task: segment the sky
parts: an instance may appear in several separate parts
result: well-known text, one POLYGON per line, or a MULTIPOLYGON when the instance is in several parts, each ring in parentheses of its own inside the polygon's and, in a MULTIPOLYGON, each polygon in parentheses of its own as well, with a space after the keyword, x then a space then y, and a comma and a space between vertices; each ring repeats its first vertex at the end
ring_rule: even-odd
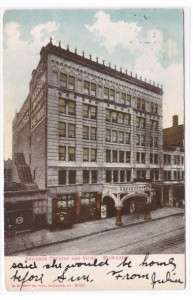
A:
POLYGON ((58 45, 59 40, 65 49, 68 43, 71 49, 77 48, 80 53, 84 50, 87 57, 91 53, 93 57, 99 57, 99 61, 105 60, 106 63, 111 62, 111 66, 116 65, 150 80, 163 85, 163 128, 168 127, 172 125, 172 115, 179 114, 179 123, 183 123, 184 108, 183 89, 183 10, 179 9, 159 9, 154 9, 79 10, 9 10, 4 13, 3 54, 4 105, 4 155, 5 159, 11 157, 12 141, 12 121, 16 112, 18 112, 28 93, 32 70, 37 66, 39 59, 39 53, 42 46, 47 45, 51 36, 53 39, 53 43, 58 45))

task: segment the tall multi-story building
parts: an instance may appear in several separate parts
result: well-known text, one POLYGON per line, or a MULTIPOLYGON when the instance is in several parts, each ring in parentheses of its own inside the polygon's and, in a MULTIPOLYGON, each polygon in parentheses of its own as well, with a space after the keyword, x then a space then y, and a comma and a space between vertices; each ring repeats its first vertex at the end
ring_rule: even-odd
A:
POLYGON ((117 213, 117 224, 121 223, 121 210, 125 212, 135 210, 138 204, 151 197, 151 182, 162 180, 163 173, 162 148, 162 97, 163 91, 160 86, 133 75, 103 62, 99 64, 98 57, 94 61, 91 55, 86 59, 84 52, 80 56, 76 50, 62 49, 60 43, 57 47, 51 42, 41 49, 39 62, 37 68, 33 70, 27 98, 13 122, 13 156, 15 177, 38 184, 39 189, 48 189, 48 224, 53 222, 53 211, 65 207, 73 207, 78 221, 103 216, 111 216, 117 213))

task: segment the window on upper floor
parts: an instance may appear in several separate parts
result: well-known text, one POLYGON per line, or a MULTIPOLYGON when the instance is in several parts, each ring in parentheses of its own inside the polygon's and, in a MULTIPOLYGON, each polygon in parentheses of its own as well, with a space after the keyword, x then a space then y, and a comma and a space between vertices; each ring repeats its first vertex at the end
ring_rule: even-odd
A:
POLYGON ((66 146, 59 146, 59 160, 61 161, 65 161, 66 159, 66 146))
POLYGON ((97 128, 95 127, 90 127, 90 139, 92 140, 96 140, 97 138, 97 128))
POLYGON ((75 138, 76 136, 76 125, 74 124, 70 124, 69 122, 68 127, 68 137, 71 138, 75 138))
POLYGON ((91 93, 90 91, 91 96, 96 96, 96 84, 92 82, 91 83, 91 93))
POLYGON ((111 150, 107 149, 106 150, 106 162, 110 163, 111 161, 111 150))
POLYGON ((119 161, 120 163, 124 163, 124 151, 119 151, 119 161))
POLYGON ((122 143, 123 145, 124 141, 124 132, 121 132, 120 130, 119 135, 119 143, 122 143))
POLYGON ((83 170, 83 184, 88 184, 89 182, 89 170, 83 170))
POLYGON ((96 162, 97 160, 97 149, 92 148, 91 151, 91 162, 96 162))
POLYGON ((127 133, 126 131, 125 136, 125 142, 126 144, 130 144, 130 133, 127 133))
POLYGON ((130 151, 126 151, 126 163, 130 163, 131 156, 131 152, 130 151))
POLYGON ((68 180, 69 184, 76 184, 76 171, 74 170, 69 170, 68 175, 68 180))
POLYGON ((68 79, 68 88, 72 90, 76 89, 75 88, 75 77, 70 75, 68 79))
POLYGON ((89 138, 89 126, 84 126, 83 124, 83 139, 84 139, 88 140, 89 138))
POLYGON ((110 89, 109 94, 109 99, 112 101, 116 100, 115 99, 115 90, 114 89, 110 89))
POLYGON ((116 182, 114 183, 118 182, 118 171, 117 170, 113 170, 113 182, 116 182))
POLYGON ((111 170, 106 170, 106 182, 109 183, 111 182, 112 177, 111 170))
POLYGON ((84 162, 88 162, 89 160, 89 148, 83 148, 83 160, 84 162))
POLYGON ((120 182, 125 182, 125 170, 120 170, 120 182))
POLYGON ((118 151, 116 150, 112 150, 112 161, 113 163, 117 163, 118 161, 118 151))
POLYGON ((66 170, 59 170, 58 173, 58 181, 59 185, 65 185, 66 183, 66 170))
POLYGON ((90 106, 90 118, 92 119, 96 119, 97 115, 97 108, 94 106, 90 106))
POLYGON ((60 73, 60 80, 63 86, 66 87, 67 87, 67 75, 64 73, 60 73))
POLYGON ((111 142, 111 130, 110 129, 106 129, 106 142, 111 142))
POLYGON ((90 91, 90 82, 88 81, 84 81, 84 93, 88 95, 90 91))
POLYGON ((106 109, 106 121, 111 122, 111 111, 108 109, 106 109))
POLYGON ((105 87, 104 88, 104 99, 109 99, 109 88, 105 87))
POLYGON ((97 170, 91 170, 91 183, 97 183, 98 178, 98 174, 97 170))
POLYGON ((66 100, 64 98, 60 97, 59 98, 59 112, 64 113, 66 113, 66 100))
POLYGON ((59 121, 58 125, 59 135, 61 137, 66 137, 66 123, 59 121))
POLYGON ((75 115, 76 113, 76 103, 73 101, 68 101, 68 114, 71 115, 75 115))
POLYGON ((118 139, 118 135, 117 131, 113 130, 112 131, 112 142, 117 143, 118 139))
POLYGON ((68 161, 75 161, 76 159, 76 151, 75 147, 68 147, 68 161))

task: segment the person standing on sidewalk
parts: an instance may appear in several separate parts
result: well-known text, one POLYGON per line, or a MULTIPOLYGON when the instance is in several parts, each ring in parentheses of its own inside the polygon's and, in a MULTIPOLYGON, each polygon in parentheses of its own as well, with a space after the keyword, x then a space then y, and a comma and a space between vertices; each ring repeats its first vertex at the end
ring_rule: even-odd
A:
POLYGON ((151 211, 151 193, 150 191, 150 196, 148 196, 145 202, 144 216, 144 220, 148 221, 152 220, 151 211))

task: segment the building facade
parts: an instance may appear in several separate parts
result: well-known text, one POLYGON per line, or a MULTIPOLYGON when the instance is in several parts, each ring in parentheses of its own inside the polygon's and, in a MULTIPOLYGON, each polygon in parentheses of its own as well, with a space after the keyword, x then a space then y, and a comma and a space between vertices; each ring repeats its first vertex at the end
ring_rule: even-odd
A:
POLYGON ((75 48, 74 53, 68 49, 62 49, 60 43, 58 47, 50 43, 41 49, 39 65, 32 73, 27 99, 13 121, 13 147, 14 175, 16 179, 36 184, 41 189, 48 189, 48 207, 47 216, 49 225, 53 223, 55 216, 53 212, 66 208, 73 210, 76 221, 117 215, 117 224, 121 223, 120 214, 135 211, 144 201, 150 201, 153 196, 151 183, 163 180, 162 96, 163 92, 161 87, 135 76, 115 67, 107 66, 104 61, 100 64, 97 57, 94 62, 91 55, 86 59, 84 52, 80 56, 75 48))

